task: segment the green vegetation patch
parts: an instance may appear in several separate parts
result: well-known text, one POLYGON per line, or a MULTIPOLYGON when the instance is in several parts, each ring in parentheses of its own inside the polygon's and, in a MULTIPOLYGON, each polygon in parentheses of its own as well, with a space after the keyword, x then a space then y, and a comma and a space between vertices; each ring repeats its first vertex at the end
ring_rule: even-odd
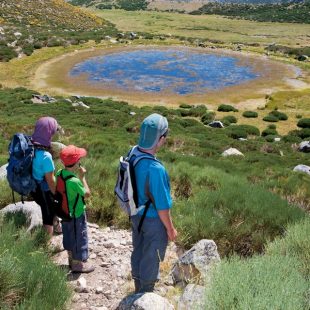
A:
POLYGON ((0 291, 0 309, 18 309, 64 309, 71 293, 66 283, 66 274, 49 260, 45 246, 46 236, 44 231, 40 229, 32 233, 26 232, 26 229, 21 225, 25 222, 21 214, 17 214, 12 217, 0 218, 0 232, 1 236, 0 241, 0 276, 1 280, 0 291))

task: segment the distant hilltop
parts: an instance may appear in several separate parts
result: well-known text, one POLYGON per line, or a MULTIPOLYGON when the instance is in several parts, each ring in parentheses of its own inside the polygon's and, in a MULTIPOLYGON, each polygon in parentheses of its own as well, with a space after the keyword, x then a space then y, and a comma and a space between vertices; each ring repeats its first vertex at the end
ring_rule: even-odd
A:
POLYGON ((71 5, 62 0, 1 0, 0 7, 0 20, 1 24, 4 23, 27 26, 28 25, 32 26, 56 28, 63 27, 78 29, 91 29, 103 25, 105 21, 95 16, 84 12, 78 8, 71 5))

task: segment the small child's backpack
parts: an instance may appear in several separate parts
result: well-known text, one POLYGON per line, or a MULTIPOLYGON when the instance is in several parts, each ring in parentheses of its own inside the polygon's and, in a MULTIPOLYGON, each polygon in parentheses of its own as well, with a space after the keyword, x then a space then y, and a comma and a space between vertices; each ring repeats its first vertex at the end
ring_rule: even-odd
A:
MULTIPOLYGON (((22 133, 16 133, 13 137, 9 145, 9 157, 7 169, 7 179, 12 191, 19 193, 22 197, 23 202, 23 196, 27 196, 33 191, 35 191, 37 186, 36 182, 32 176, 32 163, 35 153, 34 146, 29 136, 27 136, 22 133)), ((14 192, 13 197, 14 199, 14 192)))
POLYGON ((64 220, 70 220, 74 217, 75 211, 76 206, 79 198, 79 194, 78 193, 73 206, 73 216, 70 215, 70 211, 69 206, 67 193, 66 186, 66 181, 75 176, 71 175, 70 175, 66 177, 63 177, 63 172, 62 169, 60 173, 57 177, 56 190, 56 192, 54 196, 54 210, 56 215, 60 218, 64 220))
POLYGON ((144 209, 144 210, 138 229, 140 231, 142 224, 150 204, 151 204, 152 200, 150 198, 143 206, 138 206, 138 194, 137 190, 135 173, 134 169, 138 162, 143 159, 147 159, 156 161, 156 159, 146 154, 138 155, 138 156, 134 154, 134 150, 133 148, 125 159, 122 155, 119 161, 118 176, 114 191, 116 195, 117 199, 122 210, 130 217, 136 215, 140 210, 144 209))

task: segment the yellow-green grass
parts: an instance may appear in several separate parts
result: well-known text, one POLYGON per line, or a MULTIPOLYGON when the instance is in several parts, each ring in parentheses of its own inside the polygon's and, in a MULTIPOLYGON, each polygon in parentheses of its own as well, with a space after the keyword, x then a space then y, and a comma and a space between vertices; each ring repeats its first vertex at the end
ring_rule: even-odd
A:
POLYGON ((146 32, 154 34, 171 35, 222 41, 226 43, 236 43, 236 42, 249 44, 258 43, 263 45, 272 43, 283 44, 291 46, 308 46, 310 43, 309 32, 310 34, 310 25, 304 24, 275 23, 265 22, 257 22, 242 20, 236 20, 230 19, 220 16, 210 15, 196 16, 184 14, 142 11, 135 11, 131 12, 119 10, 92 10, 92 12, 115 24, 117 28, 123 31, 127 31, 146 32))

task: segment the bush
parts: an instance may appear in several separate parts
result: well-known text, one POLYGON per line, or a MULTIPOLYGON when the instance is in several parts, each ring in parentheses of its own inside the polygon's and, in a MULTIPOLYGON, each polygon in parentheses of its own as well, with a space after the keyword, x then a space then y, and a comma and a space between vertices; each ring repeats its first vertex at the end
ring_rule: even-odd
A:
POLYGON ((213 121, 215 118, 215 114, 216 116, 215 112, 209 112, 205 113, 201 118, 201 121, 206 125, 213 121))
POLYGON ((267 128, 272 129, 276 129, 276 125, 275 124, 271 124, 267 126, 267 128))
POLYGON ((20 226, 24 223, 21 217, 17 214, 18 219, 5 220, 1 219, 0 231, 1 235, 0 244, 0 275, 1 279, 0 294, 0 308, 3 309, 60 309, 64 309, 71 294, 66 282, 66 273, 52 263, 46 253, 45 243, 47 239, 46 234, 42 229, 37 230, 31 234, 20 226), (19 228, 15 227, 17 223, 19 228))
POLYGON ((263 130, 261 134, 261 135, 265 137, 265 136, 272 135, 278 135, 278 132, 274 129, 268 128, 264 130, 263 130))
POLYGON ((265 138, 266 141, 269 142, 274 142, 275 138, 277 138, 277 135, 266 135, 265 138))
POLYGON ((302 118, 304 119, 300 119, 297 124, 298 127, 303 128, 310 128, 310 118, 302 118))
POLYGON ((192 106, 188 104, 180 104, 179 107, 183 109, 188 109, 192 108, 192 106))
POLYGON ((239 110, 234 107, 230 105, 221 104, 218 108, 218 111, 223 112, 239 112, 237 111, 239 110))
POLYGON ((222 122, 226 125, 226 124, 230 125, 232 123, 237 123, 237 118, 235 116, 231 115, 228 115, 222 118, 222 122))
POLYGON ((278 122, 279 120, 278 118, 273 115, 268 115, 264 117, 263 120, 263 121, 270 122, 278 122))
POLYGON ((279 110, 275 110, 271 112, 270 111, 269 115, 273 115, 274 116, 277 118, 279 119, 277 120, 287 120, 288 118, 288 117, 285 113, 281 112, 277 111, 279 110))
POLYGON ((302 117, 302 115, 300 114, 296 114, 296 116, 294 116, 298 119, 301 119, 302 117))
POLYGON ((310 137, 310 128, 304 128, 298 131, 298 136, 302 139, 304 139, 310 137))
POLYGON ((248 118, 256 118, 258 117, 258 113, 253 111, 247 111, 243 112, 242 116, 248 118))
POLYGON ((247 132, 243 129, 238 126, 230 126, 226 128, 225 127, 225 132, 227 136, 232 138, 235 139, 243 138, 247 138, 247 132))
POLYGON ((254 126, 250 125, 238 125, 239 128, 245 131, 248 135, 252 135, 259 136, 260 134, 260 132, 258 128, 254 126))

